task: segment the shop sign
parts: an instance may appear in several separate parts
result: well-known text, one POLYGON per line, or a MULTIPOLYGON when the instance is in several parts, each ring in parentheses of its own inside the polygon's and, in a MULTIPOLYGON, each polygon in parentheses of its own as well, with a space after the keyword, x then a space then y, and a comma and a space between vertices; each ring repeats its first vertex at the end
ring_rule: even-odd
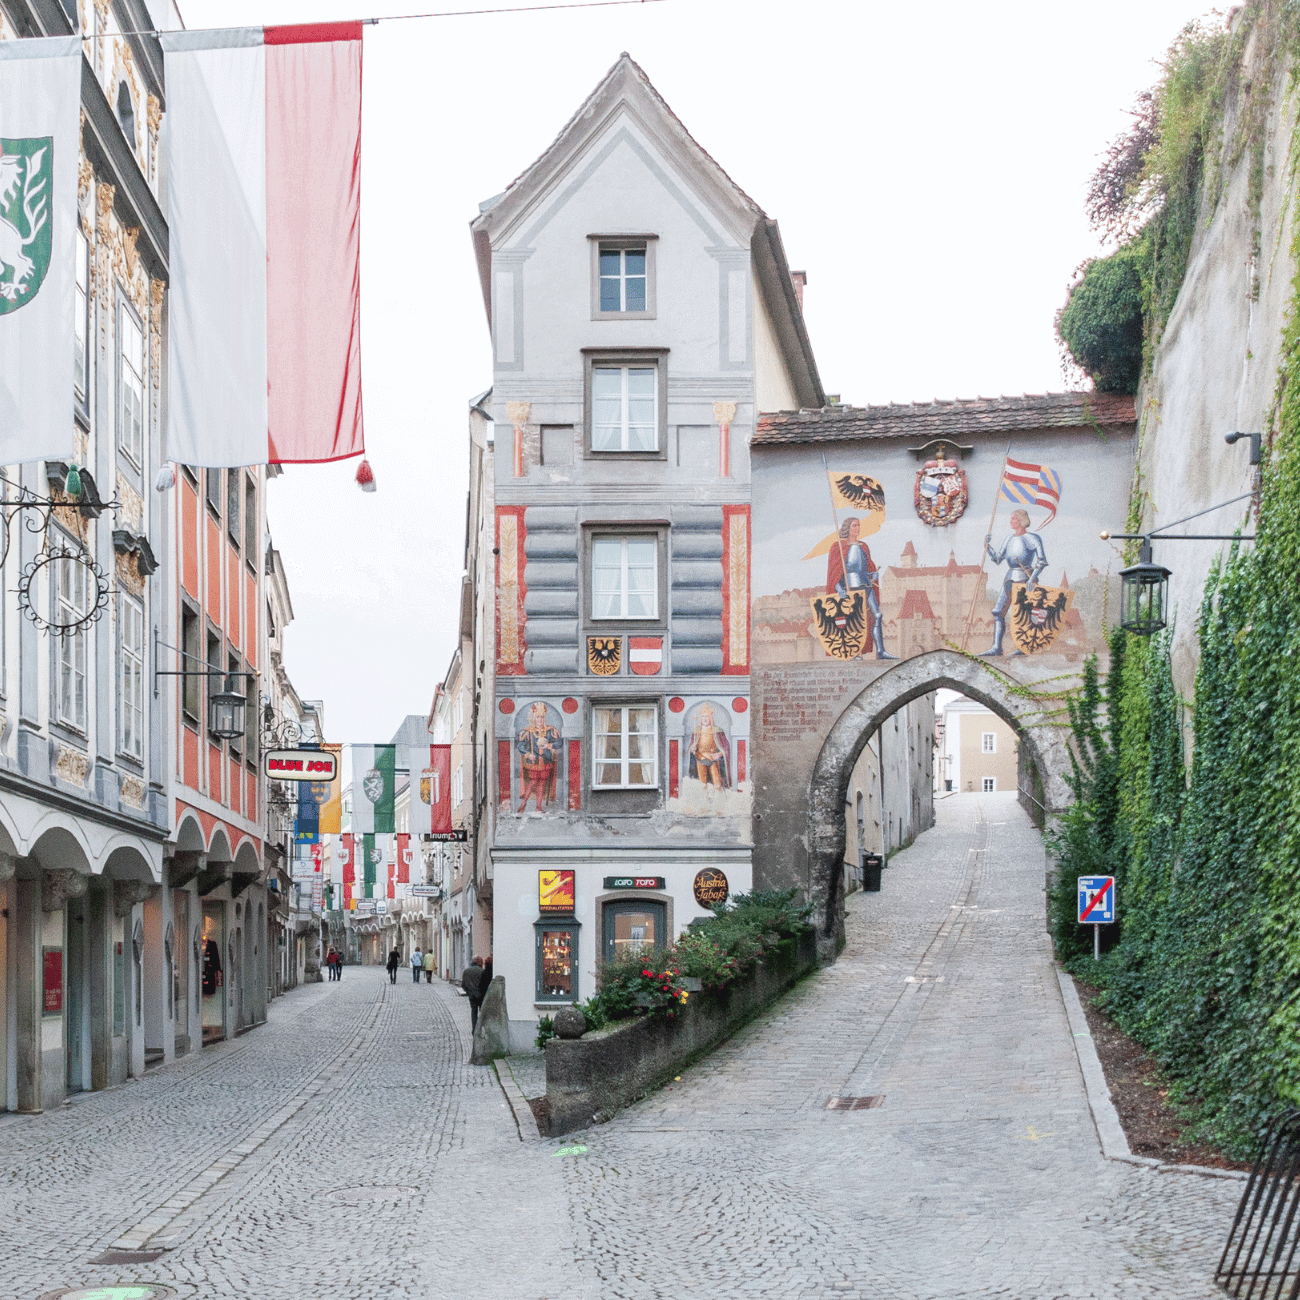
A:
POLYGON ((550 914, 571 916, 574 912, 575 902, 575 872, 571 870, 542 870, 538 872, 539 880, 539 912, 544 915, 550 914))
POLYGON ((268 750, 264 756, 264 772, 268 777, 288 781, 332 782, 338 775, 338 756, 328 750, 306 749, 268 750))
POLYGON ((649 890, 661 890, 665 888, 665 878, 652 876, 612 876, 604 878, 603 885, 605 889, 634 890, 644 889, 649 890))
POLYGON ((706 908, 725 902, 730 894, 727 878, 721 870, 708 868, 700 871, 695 877, 693 885, 694 896, 698 905, 706 908))
POLYGON ((442 892, 440 887, 433 885, 413 885, 409 887, 409 895, 413 897, 430 898, 436 899, 440 897, 442 892))
POLYGON ((57 1015, 63 1011, 63 951, 58 948, 44 947, 43 952, 43 1015, 57 1015))
POLYGON ((450 830, 452 831, 427 833, 420 838, 435 842, 448 842, 463 843, 467 842, 467 829, 463 827, 450 830))

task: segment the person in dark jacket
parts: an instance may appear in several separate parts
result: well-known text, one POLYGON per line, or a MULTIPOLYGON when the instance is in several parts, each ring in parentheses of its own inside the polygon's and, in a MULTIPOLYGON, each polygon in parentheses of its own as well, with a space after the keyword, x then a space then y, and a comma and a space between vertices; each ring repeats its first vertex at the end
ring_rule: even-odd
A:
POLYGON ((470 1002, 471 1014, 471 1031, 476 1028, 478 1016, 486 991, 483 981, 483 958, 477 956, 462 974, 461 984, 470 1002))
POLYGON ((388 956, 386 966, 390 979, 390 983, 396 984, 397 978, 397 972, 402 963, 402 956, 400 950, 394 947, 388 956))

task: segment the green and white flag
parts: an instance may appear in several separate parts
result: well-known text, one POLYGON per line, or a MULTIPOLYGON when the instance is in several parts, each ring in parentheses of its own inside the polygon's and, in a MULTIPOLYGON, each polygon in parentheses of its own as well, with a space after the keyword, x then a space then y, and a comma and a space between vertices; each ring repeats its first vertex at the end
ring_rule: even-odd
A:
POLYGON ((74 457, 73 422, 77 193, 82 55, 80 37, 0 40, 0 464, 74 457))
POLYGON ((364 898, 375 899, 386 897, 386 869, 389 847, 388 835, 367 833, 361 837, 362 845, 364 898))
POLYGON ((362 833, 391 833, 395 831, 394 808, 396 756, 396 745, 352 745, 352 831, 362 833))

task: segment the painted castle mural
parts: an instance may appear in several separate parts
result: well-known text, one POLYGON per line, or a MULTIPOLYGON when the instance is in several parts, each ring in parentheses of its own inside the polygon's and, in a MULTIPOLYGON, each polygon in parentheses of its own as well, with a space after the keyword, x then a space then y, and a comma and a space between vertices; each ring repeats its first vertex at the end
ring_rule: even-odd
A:
POLYGON ((960 446, 937 439, 920 448, 859 442, 829 446, 824 456, 807 448, 765 448, 754 481, 753 659, 756 665, 906 658, 944 647, 999 661, 1033 657, 1036 667, 1077 665, 1089 653, 1105 649, 1105 627, 1117 611, 1119 551, 1097 534, 1125 518, 1129 482, 1125 460, 1094 436, 1055 434, 1036 443, 960 446))

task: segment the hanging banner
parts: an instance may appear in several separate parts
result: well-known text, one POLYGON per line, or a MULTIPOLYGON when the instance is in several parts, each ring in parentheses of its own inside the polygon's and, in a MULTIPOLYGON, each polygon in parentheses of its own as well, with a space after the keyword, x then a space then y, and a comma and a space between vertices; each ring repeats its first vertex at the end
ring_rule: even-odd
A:
POLYGON ((337 834, 341 832, 342 790, 342 744, 324 744, 320 747, 334 756, 335 762, 335 773, 330 781, 328 797, 321 805, 319 817, 320 834, 337 834))
POLYGON ((338 856, 342 867, 342 880, 345 885, 350 887, 356 881, 356 857, 355 838, 351 833, 342 835, 338 856))
POLYGON ((409 832, 414 835, 426 835, 431 831, 432 803, 436 781, 431 759, 432 747, 423 745, 399 747, 399 767, 405 766, 409 776, 409 832))
POLYGON ((430 747, 430 834, 436 836, 447 836, 452 834, 451 765, 451 745, 435 745, 430 747))
POLYGON ((397 847, 397 883, 410 884, 410 870, 413 857, 413 852, 410 846, 410 833, 400 833, 396 835, 397 847))
POLYGON ((359 234, 362 23, 342 23, 161 32, 168 105, 164 141, 168 179, 170 301, 168 457, 183 464, 214 466, 330 461, 364 451, 359 356, 359 234))
POLYGON ((394 809, 395 789, 396 745, 355 745, 351 747, 352 769, 352 829, 363 833, 392 833, 395 829, 394 809))
POLYGON ((80 37, 0 40, 0 253, 0 465, 48 458, 72 461, 74 454, 73 396, 74 392, 77 194, 80 145, 80 92, 83 60, 80 37))

